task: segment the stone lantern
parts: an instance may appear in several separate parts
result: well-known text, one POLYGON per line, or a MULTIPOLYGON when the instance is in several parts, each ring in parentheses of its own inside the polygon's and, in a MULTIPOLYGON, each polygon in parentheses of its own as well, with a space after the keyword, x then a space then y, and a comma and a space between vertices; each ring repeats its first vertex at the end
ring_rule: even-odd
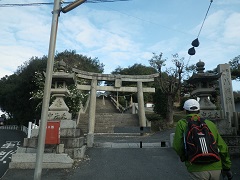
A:
POLYGON ((72 115, 73 114, 69 113, 69 109, 66 104, 64 100, 64 98, 69 92, 67 88, 67 85, 70 85, 75 83, 74 81, 75 77, 74 74, 67 73, 65 72, 66 64, 62 59, 61 61, 59 61, 57 69, 57 72, 54 72, 52 78, 52 87, 51 91, 52 97, 55 97, 55 99, 49 108, 48 119, 49 120, 70 120, 72 119, 72 115))
POLYGON ((216 84, 216 81, 220 78, 221 74, 216 74, 212 73, 204 72, 205 68, 204 69, 205 63, 201 61, 200 60, 197 64, 196 62, 197 69, 197 73, 195 73, 189 78, 188 83, 192 84, 197 88, 191 92, 192 97, 193 96, 197 96, 199 99, 200 109, 201 109, 200 113, 203 117, 210 118, 219 119, 220 117, 220 112, 216 110, 216 106, 210 100, 211 95, 216 91, 216 87, 215 89, 214 84, 216 84))

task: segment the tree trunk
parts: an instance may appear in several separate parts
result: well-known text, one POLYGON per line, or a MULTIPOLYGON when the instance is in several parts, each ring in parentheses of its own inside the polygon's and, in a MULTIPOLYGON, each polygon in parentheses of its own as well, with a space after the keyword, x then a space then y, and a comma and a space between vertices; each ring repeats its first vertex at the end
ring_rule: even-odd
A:
POLYGON ((173 111, 174 99, 172 95, 168 95, 167 107, 166 122, 166 123, 170 125, 171 124, 173 124, 173 111))

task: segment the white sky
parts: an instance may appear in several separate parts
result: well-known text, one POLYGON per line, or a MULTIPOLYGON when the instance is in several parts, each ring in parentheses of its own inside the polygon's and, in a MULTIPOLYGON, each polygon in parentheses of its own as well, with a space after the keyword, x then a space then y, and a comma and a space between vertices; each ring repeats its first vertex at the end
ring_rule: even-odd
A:
MULTIPOLYGON (((77 54, 82 54, 92 58, 98 57, 99 61, 104 64, 105 73, 109 74, 119 66, 124 67, 132 66, 135 63, 140 63, 145 65, 149 65, 148 59, 151 59, 153 51, 158 54, 162 51, 164 58, 168 59, 167 65, 172 66, 171 60, 172 54, 178 53, 187 62, 189 58, 187 51, 191 47, 191 43, 197 36, 211 0, 203 0, 199 1, 193 0, 130 0, 132 1, 107 3, 85 3, 73 10, 65 14, 61 13, 59 20, 56 48, 57 53, 66 50, 76 50, 77 54)), ((53 5, 45 5, 41 6, 19 7, 0 7, 0 78, 4 76, 13 74, 23 62, 28 61, 31 57, 36 56, 41 57, 48 54, 49 41, 52 18, 52 13, 53 5)), ((200 42, 200 46, 196 48, 196 55, 191 57, 190 64, 195 64, 200 60, 204 61, 206 70, 212 70, 219 64, 224 64, 240 54, 240 0, 214 0, 199 38, 200 42)), ((0 0, 0 4, 13 3, 52 2, 55 0, 0 0)), ((240 90, 240 82, 233 81, 233 90, 240 90)))

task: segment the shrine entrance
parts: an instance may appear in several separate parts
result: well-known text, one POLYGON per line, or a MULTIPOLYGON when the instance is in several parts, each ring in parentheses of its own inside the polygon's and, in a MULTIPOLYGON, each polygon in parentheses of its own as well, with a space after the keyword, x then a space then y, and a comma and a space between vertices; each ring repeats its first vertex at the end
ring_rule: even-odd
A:
POLYGON ((160 75, 158 73, 149 75, 119 75, 105 74, 89 72, 84 71, 73 68, 73 72, 77 75, 75 76, 82 79, 90 80, 91 81, 91 85, 77 85, 78 90, 86 90, 90 91, 89 117, 88 122, 87 147, 93 147, 94 139, 95 120, 96 110, 96 97, 97 91, 101 91, 124 92, 137 92, 138 102, 138 109, 139 123, 140 127, 146 127, 147 123, 145 115, 144 101, 143 94, 145 92, 155 92, 155 88, 147 87, 143 87, 143 83, 150 82, 154 81, 154 78, 158 77, 160 75), (114 82, 114 86, 98 86, 98 81, 112 81, 114 82), (126 87, 122 86, 122 81, 131 82, 136 82, 138 86, 134 87, 126 87))

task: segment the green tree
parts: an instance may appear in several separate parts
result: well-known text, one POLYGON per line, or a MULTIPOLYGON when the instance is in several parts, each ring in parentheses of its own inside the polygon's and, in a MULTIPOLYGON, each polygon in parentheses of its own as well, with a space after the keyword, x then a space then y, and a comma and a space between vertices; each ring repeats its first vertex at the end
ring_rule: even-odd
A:
POLYGON ((231 71, 231 75, 234 80, 236 80, 240 81, 240 55, 236 57, 229 61, 231 71))
MULTIPOLYGON (((41 108, 37 109, 36 108, 42 100, 41 98, 32 98, 32 94, 29 92, 38 92, 41 96, 41 85, 43 89, 44 83, 44 79, 43 72, 46 71, 47 55, 40 58, 36 57, 32 57, 29 61, 24 62, 23 65, 19 66, 15 73, 12 75, 1 78, 0 83, 0 107, 3 112, 7 114, 7 118, 8 117, 16 124, 20 124, 27 125, 29 121, 31 121, 34 119, 40 119, 41 108), (36 83, 36 78, 39 75, 38 79, 36 83)), ((71 66, 82 70, 96 72, 103 72, 104 65, 96 58, 92 59, 92 58, 77 54, 75 51, 67 51, 67 50, 61 53, 57 53, 54 60, 59 60, 63 59, 68 65, 68 71, 71 71, 71 66)), ((73 99, 74 93, 70 93, 73 95, 69 97, 69 102, 73 102, 71 107, 73 110, 78 101, 73 101, 73 99)), ((70 90, 74 91, 74 88, 70 90)))
POLYGON ((38 57, 33 57, 18 68, 16 72, 12 75, 1 78, 0 83, 0 106, 2 111, 6 113, 9 118, 13 123, 27 125, 27 121, 31 121, 34 119, 39 119, 39 112, 35 111, 35 107, 39 102, 35 100, 30 100, 31 96, 29 93, 38 87, 33 83, 34 73, 38 71, 43 71, 46 66, 46 59, 45 55, 42 59, 36 58, 38 57))
MULTIPOLYGON (((161 53, 158 55, 154 53, 153 52, 153 56, 149 61, 150 65, 155 68, 158 72, 159 73, 159 77, 157 79, 157 83, 160 90, 159 92, 163 93, 167 98, 167 102, 166 106, 167 110, 166 115, 166 123, 169 124, 173 124, 173 112, 174 102, 176 98, 180 91, 183 72, 184 64, 183 62, 184 58, 179 58, 178 54, 174 54, 173 57, 172 61, 174 65, 174 67, 166 68, 164 72, 163 69, 164 65, 165 66, 166 59, 163 59, 163 54, 161 53)), ((157 103, 162 103, 160 100, 155 102, 157 103)), ((160 110, 156 112, 160 114, 160 110)))
POLYGON ((67 66, 66 69, 68 72, 72 72, 72 68, 74 68, 90 72, 101 73, 103 73, 104 69, 104 64, 99 62, 98 58, 95 57, 95 58, 88 57, 80 54, 76 54, 76 51, 72 50, 66 50, 62 52, 56 54, 55 58, 55 62, 57 62, 63 59, 67 66))
MULTIPOLYGON (((113 71, 110 73, 117 75, 117 74, 124 75, 148 75, 157 73, 157 72, 153 67, 147 66, 140 64, 135 63, 135 64, 126 68, 118 67, 113 71)), ((125 106, 125 100, 130 101, 131 97, 133 98, 133 102, 137 102, 137 93, 123 92, 119 92, 118 95, 120 101, 118 102, 122 102, 121 106, 125 106)), ((152 94, 150 93, 144 93, 144 98, 145 102, 152 102, 152 94)), ((122 86, 136 87, 137 86, 136 82, 122 82, 122 86)), ((154 87, 154 82, 151 82, 147 83, 143 83, 143 86, 146 87, 154 87)), ((109 86, 112 85, 114 85, 114 82, 110 82, 108 81, 104 83, 109 86)), ((111 94, 114 96, 118 96, 116 95, 117 93, 115 92, 111 94)))
POLYGON ((115 74, 130 75, 147 75, 156 73, 156 70, 153 68, 149 66, 146 66, 141 64, 135 63, 134 65, 130 66, 129 66, 126 68, 121 68, 120 66, 115 69, 115 70, 111 72, 111 74, 115 74))
POLYGON ((160 88, 156 88, 156 90, 153 96, 153 100, 154 106, 153 111, 158 114, 160 114, 162 118, 166 118, 167 112, 167 100, 168 100, 166 95, 164 95, 166 94, 162 92, 160 88))
MULTIPOLYGON (((58 53, 56 54, 55 58, 55 62, 54 71, 57 71, 58 63, 59 61, 63 60, 66 64, 66 72, 72 72, 72 68, 74 68, 90 72, 102 73, 104 70, 104 66, 103 64, 99 62, 98 58, 93 58, 78 54, 77 55, 75 51, 71 51, 65 50, 64 52, 58 53)), ((76 85, 71 85, 67 87, 70 93, 65 97, 65 101, 68 107, 69 107, 69 111, 74 114, 79 110, 80 106, 80 104, 85 102, 87 100, 86 97, 89 93, 78 90, 76 85)), ((33 99, 41 99, 43 98, 43 94, 44 84, 45 79, 42 73, 36 73, 35 76, 35 83, 39 88, 31 93, 33 99)), ((77 79, 77 83, 80 84, 90 84, 90 81, 88 80, 77 79)), ((40 102, 37 107, 37 108, 41 108, 42 102, 40 102)), ((50 103, 54 100, 53 96, 50 101, 50 103)))
POLYGON ((240 91, 233 91, 234 99, 234 101, 237 102, 235 103, 240 102, 240 91))

